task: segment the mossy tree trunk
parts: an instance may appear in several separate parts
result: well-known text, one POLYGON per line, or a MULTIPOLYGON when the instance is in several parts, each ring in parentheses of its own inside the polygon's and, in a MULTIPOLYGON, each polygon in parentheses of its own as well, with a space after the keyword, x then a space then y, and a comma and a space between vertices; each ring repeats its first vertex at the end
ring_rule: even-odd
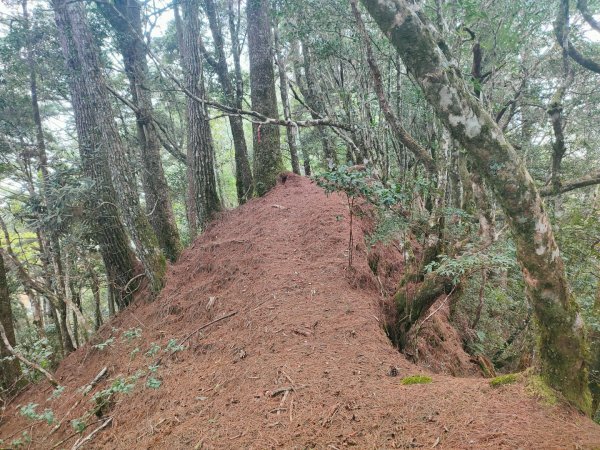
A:
POLYGON ((146 51, 142 36, 141 3, 137 0, 118 0, 111 4, 101 5, 103 13, 115 31, 117 47, 123 58, 125 71, 129 81, 129 87, 134 105, 138 108, 135 112, 138 142, 140 147, 141 177, 145 195, 146 211, 160 247, 168 259, 173 262, 178 258, 183 248, 175 221, 172 206, 161 160, 159 135, 152 118, 154 114, 149 83, 149 72, 146 56, 146 51))
POLYGON ((431 23, 418 7, 406 0, 361 0, 367 9, 403 59, 405 64, 438 116, 456 139, 463 145, 476 170, 480 173, 494 193, 508 220, 517 249, 517 257, 523 272, 528 298, 533 307, 538 324, 542 375, 546 382, 561 392, 571 402, 587 413, 591 412, 591 399, 588 383, 588 357, 584 323, 576 303, 570 294, 561 257, 547 216, 539 194, 530 175, 514 149, 505 138, 502 131, 476 98, 471 95, 456 65, 451 58, 447 47, 431 23))
MULTIPOLYGON (((273 65, 273 44, 269 13, 269 2, 265 0, 248 0, 246 8, 247 18, 248 47, 250 68, 250 84, 252 109, 270 118, 278 118, 278 113, 274 72, 273 65)), ((280 134, 278 125, 264 125, 253 122, 254 181, 256 193, 261 196, 275 186, 278 175, 284 168, 280 146, 280 134)))
POLYGON ((129 160, 118 133, 99 57, 99 53, 88 25, 84 4, 65 0, 54 0, 53 5, 57 27, 65 61, 83 168, 87 176, 93 180, 96 204, 90 206, 96 213, 96 232, 104 261, 111 278, 121 292, 119 300, 123 306, 129 301, 129 293, 124 291, 134 274, 135 257, 129 245, 128 230, 135 245, 137 253, 149 282, 150 290, 156 293, 163 287, 166 273, 165 259, 159 249, 156 237, 141 206, 129 160), (127 231, 121 219, 125 220, 127 231))

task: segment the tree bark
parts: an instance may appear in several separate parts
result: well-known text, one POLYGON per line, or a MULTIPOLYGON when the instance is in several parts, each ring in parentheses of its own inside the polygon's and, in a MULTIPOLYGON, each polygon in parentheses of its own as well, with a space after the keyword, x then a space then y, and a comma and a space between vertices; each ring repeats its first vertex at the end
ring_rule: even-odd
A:
MULTIPOLYGON (((188 161, 188 221, 190 225, 190 234, 192 238, 197 235, 222 207, 218 197, 214 166, 214 150, 211 130, 207 112, 204 104, 188 96, 187 100, 188 126, 187 155, 188 161)), ((196 97, 201 99, 205 97, 202 62, 200 47, 200 29, 198 3, 194 0, 183 0, 181 4, 182 10, 182 41, 181 56, 184 73, 186 89, 196 97)))
POLYGON ((145 194, 146 211, 160 247, 171 262, 176 261, 182 250, 179 232, 176 225, 167 183, 161 161, 159 132, 152 118, 154 114, 149 83, 149 72, 146 56, 145 44, 142 40, 141 3, 137 0, 118 0, 110 5, 103 4, 102 11, 115 31, 117 46, 123 58, 125 71, 129 81, 129 86, 133 102, 136 107, 136 119, 137 135, 140 148, 142 182, 145 194))
POLYGON ((448 49, 424 14, 407 0, 362 0, 365 6, 402 58, 409 71, 438 116, 458 141, 462 144, 475 166, 494 193, 507 218, 512 231, 527 290, 527 296, 534 309, 538 324, 542 378, 588 415, 591 410, 591 399, 588 383, 588 355, 584 323, 576 303, 570 294, 564 268, 548 217, 532 178, 517 154, 493 119, 470 93, 455 64, 450 58, 448 49))
MULTIPOLYGON (((5 360, 1 359, 12 355, 9 349, 5 344, 3 340, 0 340, 0 398, 5 398, 13 393, 16 387, 16 384, 21 374, 19 362, 15 359, 11 360, 5 360)), ((4 261, 0 253, 0 323, 5 331, 6 336, 8 341, 12 346, 16 345, 15 333, 14 331, 12 311, 4 261)))
MULTIPOLYGON (((135 262, 126 231, 120 219, 120 212, 127 225, 152 292, 156 293, 163 287, 166 269, 165 259, 159 251, 157 239, 140 205, 130 165, 114 122, 114 117, 100 63, 98 52, 88 26, 83 3, 55 0, 53 4, 57 26, 65 60, 79 143, 80 153, 85 173, 93 180, 97 203, 91 207, 97 212, 97 233, 104 261, 117 288, 124 289, 133 275, 135 262), (115 188, 120 192, 117 196, 115 188)), ((121 292, 119 300, 124 307, 129 302, 130 292, 121 292)))
MULTIPOLYGON (((218 19, 216 7, 214 0, 204 0, 205 8, 214 43, 216 58, 213 65, 218 77, 224 96, 225 102, 228 106, 242 108, 241 98, 243 93, 236 94, 229 72, 224 46, 224 41, 221 24, 218 19)), ((237 199, 241 205, 253 196, 253 178, 248 158, 248 154, 242 118, 236 115, 229 115, 229 119, 235 155, 237 199)), ((231 35, 233 57, 237 58, 236 71, 239 64, 239 51, 237 47, 237 28, 234 21, 231 35)))
MULTIPOLYGON (((252 109, 266 116, 273 118, 278 118, 278 113, 272 52, 272 39, 269 15, 269 4, 267 0, 248 0, 246 5, 247 19, 248 47, 250 67, 250 81, 252 109)), ((278 174, 284 169, 280 147, 280 135, 278 126, 267 124, 255 123, 253 125, 254 177, 256 193, 261 196, 275 186, 278 174)))
MULTIPOLYGON (((274 45, 277 59, 277 63, 279 78, 280 95, 283 108, 284 119, 288 120, 291 119, 291 110, 287 84, 288 82, 287 78, 286 59, 279 40, 278 24, 274 24, 274 45)), ((293 172, 300 175, 300 168, 298 156, 297 141, 297 128, 291 124, 286 126, 286 139, 289 147, 292 169, 293 172)))

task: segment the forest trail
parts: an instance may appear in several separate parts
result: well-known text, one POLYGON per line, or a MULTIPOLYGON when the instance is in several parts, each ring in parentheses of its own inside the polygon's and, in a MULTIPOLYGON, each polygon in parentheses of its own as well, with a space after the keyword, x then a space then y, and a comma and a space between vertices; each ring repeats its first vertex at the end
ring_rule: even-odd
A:
MULTIPOLYGON (((337 195, 327 196, 307 179, 293 175, 267 195, 222 216, 170 269, 167 286, 158 299, 151 303, 140 300, 101 329, 93 344, 115 338, 103 351, 88 344, 64 360, 55 376, 66 389, 58 399, 46 401, 53 391, 51 387, 31 389, 17 398, 4 414, 0 435, 3 439, 26 428, 33 436, 32 448, 51 448, 74 432, 69 422, 93 407, 90 397, 120 376, 129 377, 162 357, 155 377, 163 382, 157 389, 146 387, 146 377, 139 378, 131 393, 117 394, 105 417, 113 417, 112 425, 95 435, 86 448, 152 449, 329 448, 493 448, 600 448, 600 426, 565 406, 547 406, 527 393, 523 383, 493 388, 483 378, 455 378, 430 373, 433 383, 402 386, 401 377, 427 373, 394 350, 380 326, 379 294, 373 283, 363 282, 370 274, 359 227, 355 228, 355 274, 347 272, 348 218, 345 200, 337 195), (16 407, 30 402, 39 403, 38 412, 50 407, 64 424, 48 438, 50 427, 39 423, 30 428, 16 407), (88 384, 105 365, 109 375, 85 398, 77 389, 88 384), (181 342, 187 337, 186 348, 169 356, 163 351, 171 338, 181 342), (198 327, 231 313, 237 313, 193 334, 198 327), (163 349, 155 355, 146 354, 154 342, 163 349), (397 368, 398 376, 390 376, 390 367, 397 368)), ((58 447, 71 448, 77 437, 73 437, 58 447)), ((97 422, 84 430, 84 437, 98 426, 97 422)))

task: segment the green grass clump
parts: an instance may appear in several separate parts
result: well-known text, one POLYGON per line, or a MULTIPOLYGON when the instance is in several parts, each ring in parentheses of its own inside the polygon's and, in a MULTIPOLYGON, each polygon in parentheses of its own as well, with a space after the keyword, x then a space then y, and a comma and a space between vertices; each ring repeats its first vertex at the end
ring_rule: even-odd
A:
POLYGON ((401 380, 401 384, 405 385, 422 384, 432 383, 432 378, 428 376, 422 375, 412 375, 414 376, 409 376, 405 377, 401 380))
POLYGON ((493 387, 497 387, 517 382, 518 378, 517 374, 508 374, 499 376, 496 377, 491 379, 489 383, 493 387))

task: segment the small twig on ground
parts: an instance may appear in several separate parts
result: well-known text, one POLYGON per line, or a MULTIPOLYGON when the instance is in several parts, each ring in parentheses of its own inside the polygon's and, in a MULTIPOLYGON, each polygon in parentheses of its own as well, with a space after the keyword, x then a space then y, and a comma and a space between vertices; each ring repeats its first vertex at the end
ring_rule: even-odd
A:
POLYGON ((305 385, 302 385, 298 386, 289 386, 275 389, 271 391, 267 391, 270 397, 275 397, 282 394, 292 391, 296 392, 299 389, 306 387, 305 385))
POLYGON ((112 422, 113 418, 109 417, 104 423, 94 430, 86 437, 75 442, 75 443, 71 449, 72 450, 76 450, 80 448, 87 442, 91 441, 94 436, 99 432, 106 427, 112 422))
POLYGON ((193 335, 206 328, 213 324, 233 316, 237 314, 237 311, 234 311, 210 322, 202 326, 191 333, 184 338, 178 345, 182 345, 188 341, 193 335))
POLYGON ((327 417, 322 420, 322 425, 323 427, 327 427, 331 424, 333 419, 335 415, 338 411, 341 405, 342 404, 338 402, 332 409, 330 413, 327 417))

